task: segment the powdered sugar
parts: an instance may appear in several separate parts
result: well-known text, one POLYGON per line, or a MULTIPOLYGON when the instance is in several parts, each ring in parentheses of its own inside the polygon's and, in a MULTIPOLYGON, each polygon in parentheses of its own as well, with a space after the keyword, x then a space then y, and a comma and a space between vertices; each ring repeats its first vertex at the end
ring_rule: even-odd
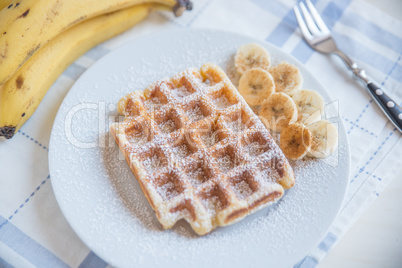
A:
POLYGON ((192 186, 196 187, 208 180, 208 178, 204 171, 202 167, 198 167, 198 168, 191 170, 187 173, 187 177, 192 185, 192 186))
POLYGON ((223 95, 217 98, 215 98, 212 100, 215 106, 219 109, 224 109, 230 106, 231 106, 231 104, 228 99, 225 95, 223 95))
POLYGON ((233 183, 233 188, 237 197, 240 199, 244 199, 251 195, 253 192, 249 185, 246 181, 242 180, 240 180, 240 181, 234 184, 233 183))
POLYGON ((159 123, 159 127, 162 132, 166 134, 168 134, 176 130, 177 129, 175 124, 173 120, 172 119, 168 119, 170 120, 165 121, 160 124, 159 123))
POLYGON ((226 123, 227 127, 235 133, 241 132, 245 130, 246 130, 246 125, 240 120, 233 120, 235 121, 228 122, 226 123))
POLYGON ((215 215, 217 211, 218 210, 222 208, 222 203, 219 198, 218 196, 211 196, 207 198, 209 199, 202 199, 202 202, 205 207, 210 215, 215 215))
POLYGON ((217 132, 212 131, 208 131, 207 133, 201 135, 201 139, 203 143, 207 148, 212 146, 218 142, 218 137, 217 132))
POLYGON ((179 194, 175 188, 175 187, 174 183, 169 181, 161 186, 157 187, 158 192, 162 197, 165 201, 169 200, 175 197, 179 194))
POLYGON ((187 88, 183 86, 184 87, 176 88, 172 89, 171 92, 173 97, 176 98, 182 98, 188 96, 192 94, 192 92, 187 89, 187 88))
POLYGON ((252 157, 254 157, 258 156, 262 154, 268 150, 268 146, 266 144, 262 145, 258 142, 253 142, 244 146, 245 151, 252 157))
POLYGON ((192 108, 186 111, 187 117, 188 115, 189 120, 193 122, 198 121, 204 118, 204 114, 203 114, 201 109, 199 105, 197 105, 192 108))
POLYGON ((192 153, 191 151, 186 144, 183 144, 172 148, 172 153, 173 151, 174 156, 176 156, 180 158, 184 158, 188 156, 192 153))
POLYGON ((139 132, 134 132, 127 136, 129 142, 135 146, 140 146, 144 144, 148 141, 146 135, 143 134, 145 133, 139 132))
POLYGON ((155 110, 159 108, 163 105, 160 99, 156 97, 155 97, 153 98, 152 98, 145 100, 144 104, 147 109, 151 111, 155 110))
POLYGON ((234 160, 228 155, 226 153, 224 156, 216 159, 216 163, 217 163, 219 167, 222 172, 226 172, 234 168, 235 164, 234 160))
POLYGON ((163 167, 163 164, 160 157, 158 155, 154 155, 150 157, 148 157, 142 161, 143 166, 144 164, 144 169, 148 171, 151 174, 163 167))
MULTIPOLYGON (((263 183, 267 183, 265 182, 272 183, 273 183, 279 180, 280 178, 279 174, 276 172, 274 167, 272 166, 267 166, 261 171, 258 177, 258 179, 263 183)), ((297 180, 297 177, 296 178, 297 180)))

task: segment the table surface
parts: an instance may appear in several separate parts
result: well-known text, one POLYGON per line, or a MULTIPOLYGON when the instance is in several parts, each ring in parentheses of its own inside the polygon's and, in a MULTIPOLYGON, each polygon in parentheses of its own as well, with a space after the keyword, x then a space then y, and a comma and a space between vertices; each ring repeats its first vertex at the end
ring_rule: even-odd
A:
MULTIPOLYGON (((402 266, 402 211, 401 207, 402 201, 402 169, 399 175, 394 179, 374 202, 360 217, 357 221, 328 254, 320 264, 319 268, 352 267, 357 268, 361 267, 368 268, 380 267, 382 268, 393 267, 397 268, 402 266)), ((402 20, 402 0, 364 0, 399 20, 402 20)))

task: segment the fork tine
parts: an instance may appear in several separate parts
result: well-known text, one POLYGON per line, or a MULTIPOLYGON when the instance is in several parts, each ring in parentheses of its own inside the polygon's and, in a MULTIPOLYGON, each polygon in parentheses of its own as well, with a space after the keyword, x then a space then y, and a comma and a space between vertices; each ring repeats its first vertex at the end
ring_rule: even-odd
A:
POLYGON ((306 2, 307 6, 310 11, 310 12, 316 23, 320 29, 323 33, 328 34, 330 33, 330 31, 314 6, 311 2, 310 0, 306 0, 306 2))
POLYGON ((300 2, 299 4, 305 20, 307 25, 308 30, 310 31, 312 35, 321 35, 321 33, 317 26, 313 20, 309 12, 303 2, 300 2))
POLYGON ((311 34, 307 28, 306 24, 305 23, 297 6, 294 6, 293 9, 298 23, 303 36, 304 36, 304 38, 308 40, 313 38, 311 34))

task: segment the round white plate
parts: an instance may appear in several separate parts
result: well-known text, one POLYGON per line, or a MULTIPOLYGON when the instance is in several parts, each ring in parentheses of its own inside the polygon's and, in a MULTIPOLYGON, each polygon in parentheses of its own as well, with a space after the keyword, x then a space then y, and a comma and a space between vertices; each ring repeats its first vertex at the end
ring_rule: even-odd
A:
POLYGON ((304 161, 293 163, 297 182, 276 205, 266 208, 229 227, 219 228, 202 237, 197 236, 186 222, 180 221, 172 230, 163 230, 109 132, 110 123, 119 120, 115 105, 122 96, 135 90, 143 90, 149 83, 172 75, 189 67, 198 67, 207 62, 218 63, 236 83, 233 61, 234 55, 239 46, 251 42, 259 43, 270 52, 274 64, 284 60, 299 66, 304 78, 304 87, 316 90, 322 94, 327 104, 332 102, 325 90, 301 63, 272 45, 249 37, 219 31, 203 30, 181 30, 161 33, 136 40, 110 53, 97 62, 78 79, 61 105, 53 127, 50 144, 49 162, 54 192, 61 209, 71 226, 86 245, 107 262, 116 267, 154 267, 162 264, 167 267, 246 267, 288 267, 300 260, 321 240, 339 211, 347 188, 349 175, 349 148, 344 127, 341 121, 337 122, 339 130, 339 148, 332 156, 324 160, 304 161))

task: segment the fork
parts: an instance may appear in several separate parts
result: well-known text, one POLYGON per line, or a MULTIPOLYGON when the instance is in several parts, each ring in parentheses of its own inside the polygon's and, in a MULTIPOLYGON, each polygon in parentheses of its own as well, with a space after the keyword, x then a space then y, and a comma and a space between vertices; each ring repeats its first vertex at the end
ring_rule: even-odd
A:
POLYGON ((326 54, 334 54, 340 57, 347 66, 353 73, 355 77, 359 78, 362 82, 366 84, 369 93, 384 113, 397 129, 402 133, 402 108, 386 94, 383 89, 375 84, 366 74, 364 70, 358 67, 358 65, 354 62, 343 52, 339 50, 332 36, 330 31, 313 5, 310 0, 306 0, 307 8, 303 2, 299 2, 299 7, 296 4, 293 9, 303 37, 310 47, 319 52, 326 54), (299 9, 300 7, 301 13, 300 13, 299 9))

